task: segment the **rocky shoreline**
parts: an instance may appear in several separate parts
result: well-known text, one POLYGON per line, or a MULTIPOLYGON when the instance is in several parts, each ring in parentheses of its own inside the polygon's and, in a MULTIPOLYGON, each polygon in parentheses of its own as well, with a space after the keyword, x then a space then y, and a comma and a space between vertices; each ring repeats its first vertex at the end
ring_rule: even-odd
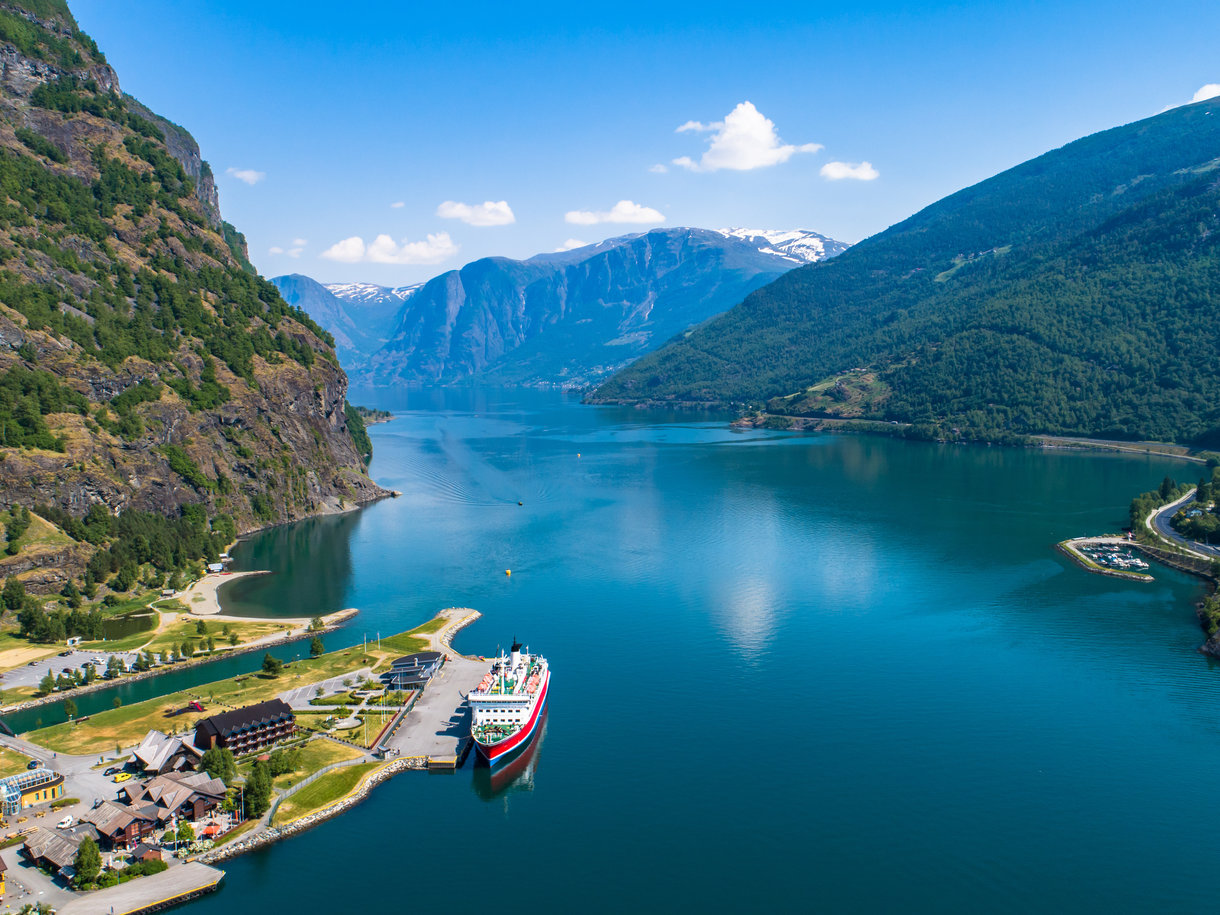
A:
POLYGON ((192 859, 207 864, 223 861, 274 843, 311 828, 351 808, 364 800, 377 785, 403 771, 426 768, 426 759, 404 758, 390 763, 374 771, 349 795, 332 805, 281 827, 270 826, 252 835, 203 853, 192 859))

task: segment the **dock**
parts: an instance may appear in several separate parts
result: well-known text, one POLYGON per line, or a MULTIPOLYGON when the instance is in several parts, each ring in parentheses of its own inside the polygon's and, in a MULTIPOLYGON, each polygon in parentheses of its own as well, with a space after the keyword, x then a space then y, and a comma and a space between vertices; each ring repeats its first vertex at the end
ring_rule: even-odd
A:
POLYGON ((59 915, 95 915, 112 912, 116 915, 137 915, 141 913, 158 911, 215 891, 225 876, 225 871, 197 862, 190 862, 151 876, 143 877, 110 888, 84 894, 57 908, 59 915))
POLYGON ((425 760, 420 767, 432 769, 457 768, 469 750, 470 730, 470 712, 464 697, 478 685, 489 666, 488 662, 474 661, 452 654, 439 671, 428 683, 414 707, 394 733, 383 744, 390 756, 425 760))
POLYGON ((460 767, 470 749, 470 713, 465 696, 477 686, 489 667, 489 662, 468 658, 453 651, 449 643, 456 632, 480 617, 479 612, 467 608, 448 608, 440 612, 449 621, 429 638, 430 647, 445 654, 445 663, 426 685, 410 712, 382 745, 388 757, 418 760, 418 768, 433 770, 452 770, 460 767))

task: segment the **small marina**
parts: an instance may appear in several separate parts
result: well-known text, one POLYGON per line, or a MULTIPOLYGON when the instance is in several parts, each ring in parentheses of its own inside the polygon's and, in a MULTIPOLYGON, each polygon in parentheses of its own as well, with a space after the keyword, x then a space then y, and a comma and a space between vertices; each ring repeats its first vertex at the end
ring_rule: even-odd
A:
POLYGON ((1152 581, 1153 577, 1148 571, 1150 563, 1134 554, 1137 546, 1124 537, 1096 537, 1092 538, 1074 538, 1060 542, 1056 547, 1080 566, 1088 571, 1139 581, 1152 581))

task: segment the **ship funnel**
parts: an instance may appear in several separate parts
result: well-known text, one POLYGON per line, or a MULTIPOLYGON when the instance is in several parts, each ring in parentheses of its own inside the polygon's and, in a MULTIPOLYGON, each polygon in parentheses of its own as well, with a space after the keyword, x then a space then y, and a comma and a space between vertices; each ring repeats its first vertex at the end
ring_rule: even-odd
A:
POLYGON ((515 669, 520 662, 520 655, 522 644, 514 638, 511 649, 510 662, 510 669, 515 669))

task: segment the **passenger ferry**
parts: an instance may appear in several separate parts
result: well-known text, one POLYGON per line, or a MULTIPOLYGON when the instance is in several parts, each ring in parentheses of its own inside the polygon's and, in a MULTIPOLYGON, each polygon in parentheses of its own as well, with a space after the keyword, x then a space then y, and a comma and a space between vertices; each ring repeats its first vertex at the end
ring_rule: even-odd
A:
POLYGON ((549 684, 549 666, 545 658, 522 650, 522 644, 514 640, 510 654, 495 659, 490 670, 468 697, 472 712, 472 734, 479 757, 492 766, 506 761, 529 743, 537 733, 546 701, 549 684))

